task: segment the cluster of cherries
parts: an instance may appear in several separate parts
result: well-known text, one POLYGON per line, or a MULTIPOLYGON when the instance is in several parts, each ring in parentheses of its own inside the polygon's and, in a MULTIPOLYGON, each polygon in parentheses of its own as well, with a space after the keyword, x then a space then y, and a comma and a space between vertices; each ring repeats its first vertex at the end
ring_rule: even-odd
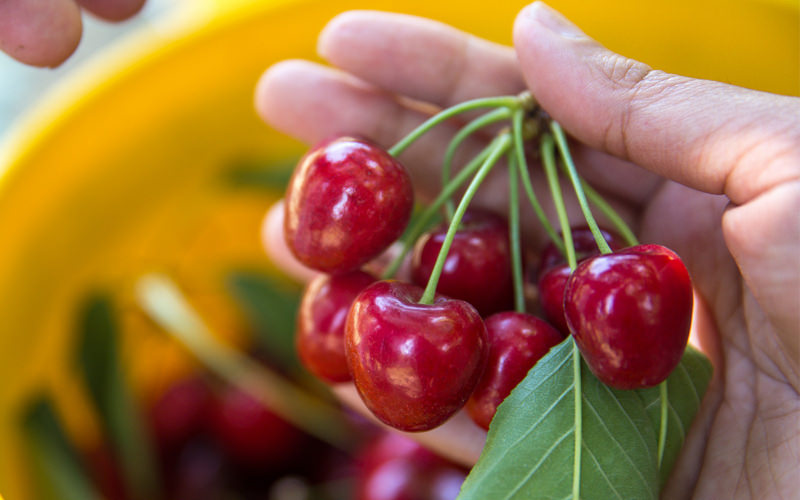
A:
MULTIPOLYGON (((534 116, 530 96, 481 101, 500 108, 465 126, 466 131, 513 115, 514 133, 505 131, 459 175, 445 181, 441 196, 408 228, 414 206, 412 183, 406 168, 396 159, 399 151, 430 126, 453 115, 449 111, 436 116, 389 152, 363 139, 339 137, 314 147, 299 163, 286 193, 285 237, 289 248, 304 265, 322 272, 306 288, 299 315, 296 341, 301 359, 310 371, 329 383, 353 381, 364 403, 380 421, 403 431, 423 431, 439 426, 464 406, 476 423, 487 429, 500 403, 550 349, 571 335, 590 370, 607 385, 621 389, 647 388, 661 383, 678 364, 686 346, 692 310, 692 288, 688 273, 678 256, 665 247, 628 241, 600 228, 589 214, 586 227, 571 228, 562 221, 561 237, 557 235, 539 257, 539 266, 526 274, 539 291, 539 305, 547 320, 528 313, 522 291, 525 285, 520 263, 519 222, 512 198, 509 218, 468 207, 472 196, 494 161, 509 153, 509 176, 527 175, 522 142, 525 121, 534 116), (448 214, 444 225, 423 233, 429 215, 440 211, 458 188, 457 179, 475 173, 455 212, 448 214), (376 266, 376 259, 405 234, 403 248, 388 266, 376 266), (401 263, 411 261, 405 277, 397 273, 401 263)), ((554 143, 566 147, 558 125, 548 120, 555 135, 542 134, 544 164, 554 143)), ((460 134, 448 150, 450 163, 453 149, 466 134, 460 134)), ((577 188, 591 189, 577 178, 577 188)), ((476 107, 463 105, 457 112, 476 107)))

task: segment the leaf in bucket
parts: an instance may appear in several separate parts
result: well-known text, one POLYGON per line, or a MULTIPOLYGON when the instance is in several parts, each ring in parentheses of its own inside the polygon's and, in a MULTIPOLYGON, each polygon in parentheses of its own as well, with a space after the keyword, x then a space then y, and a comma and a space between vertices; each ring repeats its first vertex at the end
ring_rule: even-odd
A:
POLYGON ((283 284, 263 273, 248 271, 236 271, 229 274, 227 280, 228 286, 235 299, 239 302, 256 331, 259 343, 270 355, 271 359, 282 367, 288 369, 297 369, 300 365, 296 352, 294 340, 296 318, 300 300, 299 289, 283 284))
POLYGON ((22 417, 22 425, 23 433, 34 471, 37 479, 37 484, 41 498, 65 500, 97 500, 101 498, 88 477, 77 451, 69 440, 58 419, 57 413, 49 399, 42 394, 34 398, 26 408, 22 417))
POLYGON ((156 469, 156 462, 140 411, 130 388, 125 381, 118 349, 118 330, 110 297, 99 294, 88 297, 81 310, 75 360, 77 368, 81 374, 91 400, 100 417, 104 429, 120 462, 126 484, 136 499, 151 499, 159 497, 159 486, 156 469))
MULTIPOLYGON (((667 379, 668 400, 667 425, 667 432, 663 457, 660 469, 661 485, 667 480, 693 419, 699 408, 712 374, 712 367, 707 357, 692 347, 688 347, 680 363, 673 373, 667 379)), ((656 430, 661 426, 661 404, 658 386, 636 391, 641 398, 656 430)))
POLYGON ((257 188, 269 191, 283 192, 288 184, 297 161, 295 160, 288 160, 277 162, 245 160, 241 160, 233 163, 229 169, 225 170, 225 175, 226 181, 236 187, 248 187, 257 188))
POLYGON ((594 377, 579 357, 573 341, 569 339, 551 350, 529 373, 499 408, 490 428, 486 445, 479 460, 463 485, 459 500, 546 499, 580 498, 587 500, 634 499, 658 499, 657 438, 640 397, 634 391, 617 391, 606 386, 594 377), (576 441, 579 445, 579 462, 576 458, 576 441))

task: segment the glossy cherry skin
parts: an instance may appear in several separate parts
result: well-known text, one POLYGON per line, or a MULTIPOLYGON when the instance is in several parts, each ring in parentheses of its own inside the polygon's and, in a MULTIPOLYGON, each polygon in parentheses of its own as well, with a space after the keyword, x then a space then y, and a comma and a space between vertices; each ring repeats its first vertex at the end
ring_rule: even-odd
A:
MULTIPOLYGON (((513 307, 513 286, 509 245, 509 234, 506 220, 499 215, 487 211, 471 209, 465 213, 448 253, 437 287, 437 292, 455 298, 469 302, 484 316, 513 307)), ((433 269, 447 232, 447 225, 443 225, 421 237, 416 244, 412 260, 412 279, 415 284, 425 287, 433 269)))
POLYGON ((542 311, 547 320, 561 332, 565 335, 569 335, 569 331, 564 313, 564 293, 567 281, 570 275, 570 269, 566 264, 562 264, 551 267, 540 277, 538 285, 539 291, 539 299, 542 311))
POLYGON ((687 345, 693 305, 692 287, 688 271, 678 256, 667 248, 657 245, 639 245, 610 254, 592 257, 582 262, 568 280, 565 292, 565 316, 575 341, 590 369, 604 384, 621 389, 633 389, 654 386, 664 380, 678 364, 687 345))
POLYGON ((212 433, 220 447, 233 462, 243 467, 261 470, 291 462, 304 444, 305 436, 296 428, 246 393, 233 387, 225 387, 218 396, 212 415, 212 433))
POLYGON ((413 194, 411 180, 406 169, 384 150, 366 141, 347 137, 343 137, 319 145, 306 154, 297 167, 287 189, 284 233, 288 246, 298 260, 307 266, 328 273, 340 273, 355 269, 378 255, 400 236, 408 223, 413 206, 413 194))
POLYGON ((299 308, 296 335, 296 346, 301 360, 306 368, 318 377, 330 383, 346 382, 352 379, 346 361, 344 335, 346 318, 353 301, 362 290, 375 281, 374 277, 362 271, 353 271, 339 275, 320 275, 313 279, 306 288, 299 308))
MULTIPOLYGON (((579 226, 571 229, 572 238, 576 254, 576 259, 579 261, 591 256, 600 254, 600 251, 592 233, 588 226, 579 226)), ((566 263, 565 257, 551 241, 543 250, 540 257, 539 277, 552 268, 566 263)), ((607 229, 599 228, 605 240, 609 245, 612 251, 620 250, 625 246, 620 237, 607 229)))
POLYGON ((409 438, 396 433, 387 433, 371 443, 358 456, 359 468, 356 478, 356 500, 455 500, 466 475, 465 471, 434 454, 409 438))
POLYGON ((486 370, 466 405, 466 410, 475 423, 487 430, 500 404, 521 381, 532 367, 556 345, 563 341, 566 337, 547 322, 530 314, 508 311, 495 314, 485 319, 485 323, 489 338, 489 356, 486 370))
POLYGON ((368 287, 356 298, 348 315, 346 329, 346 355, 356 388, 365 404, 378 419, 391 426, 404 431, 424 431, 440 425, 462 407, 476 385, 484 369, 488 354, 487 333, 479 313, 467 302, 437 295, 431 305, 418 304, 424 289, 414 285, 397 281, 379 281, 368 287))

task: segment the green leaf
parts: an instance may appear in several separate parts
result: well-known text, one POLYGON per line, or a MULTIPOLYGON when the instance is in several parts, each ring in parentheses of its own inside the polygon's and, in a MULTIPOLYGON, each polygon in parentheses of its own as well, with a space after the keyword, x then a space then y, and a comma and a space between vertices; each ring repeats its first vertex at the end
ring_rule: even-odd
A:
POLYGON ((296 318, 300 300, 300 289, 281 282, 261 272, 249 271, 236 271, 229 274, 227 279, 228 287, 234 297, 239 303, 255 329, 260 344, 267 352, 272 360, 285 369, 297 369, 300 365, 297 355, 294 342, 296 318))
POLYGON ((99 415, 106 434, 110 440, 119 459, 125 481, 136 499, 149 499, 158 498, 159 484, 156 471, 156 463, 149 438, 136 401, 125 379, 118 350, 118 332, 116 320, 110 298, 106 295, 98 294, 88 298, 82 308, 78 326, 79 330, 75 355, 76 367, 80 373, 87 388, 90 399, 99 415))
POLYGON ((22 430, 31 460, 31 465, 37 479, 39 498, 65 500, 100 500, 100 496, 88 478, 79 455, 68 438, 58 419, 57 414, 52 404, 46 396, 38 395, 27 406, 22 417, 22 430))
POLYGON ((285 190, 291 177, 294 168, 296 164, 296 160, 289 160, 276 162, 266 161, 241 160, 233 163, 231 167, 224 173, 226 181, 236 187, 249 187, 261 189, 268 191, 277 191, 281 192, 285 190))
MULTIPOLYGON (((706 356, 692 347, 688 347, 680 363, 673 373, 667 378, 668 402, 667 433, 664 449, 664 454, 660 470, 660 477, 662 486, 667 479, 676 460, 693 419, 698 410, 712 375, 712 365, 706 356)), ((659 430, 661 423, 661 403, 658 386, 636 391, 641 398, 654 428, 659 430)))
POLYGON ((546 499, 563 499, 576 498, 589 500, 632 499, 658 499, 657 440, 651 421, 639 396, 634 391, 617 391, 606 386, 594 377, 583 362, 579 362, 580 379, 576 377, 576 360, 580 359, 573 341, 568 339, 539 361, 499 408, 491 426, 483 453, 462 487, 459 500, 546 499), (576 438, 580 443, 580 466, 575 470, 576 438), (576 387, 580 387, 581 398, 576 398, 576 387))

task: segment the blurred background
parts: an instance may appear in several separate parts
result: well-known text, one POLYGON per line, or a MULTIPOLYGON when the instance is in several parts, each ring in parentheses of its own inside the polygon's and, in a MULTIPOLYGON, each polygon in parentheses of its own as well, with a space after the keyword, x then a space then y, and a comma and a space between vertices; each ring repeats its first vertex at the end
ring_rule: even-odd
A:
MULTIPOLYGON (((265 211, 278 199, 303 146, 263 125, 252 108, 252 93, 259 74, 272 63, 291 57, 314 58, 315 35, 334 14, 352 8, 372 8, 427 16, 502 43, 510 43, 513 17, 526 2, 433 1, 265 0, 150 0, 132 20, 114 26, 85 17, 82 45, 66 63, 54 70, 29 68, 0 53, 0 491, 7 500, 42 498, 155 498, 146 491, 131 491, 131 482, 161 484, 155 477, 167 478, 170 498, 350 498, 369 473, 353 473, 357 457, 374 456, 353 451, 363 446, 380 449, 381 432, 339 408, 329 394, 298 366, 291 340, 300 287, 271 264, 260 249, 259 230, 265 211), (244 378, 219 367, 233 364, 262 377, 249 392, 273 403, 281 421, 241 393, 244 378), (308 399, 331 424, 291 419, 297 411, 285 402, 308 399), (188 328, 218 348, 194 353, 175 337, 188 328), (278 465, 263 450, 317 449, 278 465), (263 429, 285 425, 290 439, 281 441, 263 429), (158 272, 160 287, 142 289, 142 278, 158 272), (154 456, 152 468, 132 464, 144 453, 154 456), (227 424, 243 415, 252 428, 227 424), (229 357, 214 357, 224 346, 236 348, 229 357), (252 458, 272 472, 253 471, 252 458), (148 309, 154 302, 173 306, 148 309)), ((800 4, 795 0, 611 0, 604 2, 552 0, 551 4, 612 49, 664 70, 790 95, 800 94, 800 4)), ((450 492, 466 471, 444 463, 442 475, 430 480, 450 492)), ((408 448, 407 458, 423 452, 408 448)))

